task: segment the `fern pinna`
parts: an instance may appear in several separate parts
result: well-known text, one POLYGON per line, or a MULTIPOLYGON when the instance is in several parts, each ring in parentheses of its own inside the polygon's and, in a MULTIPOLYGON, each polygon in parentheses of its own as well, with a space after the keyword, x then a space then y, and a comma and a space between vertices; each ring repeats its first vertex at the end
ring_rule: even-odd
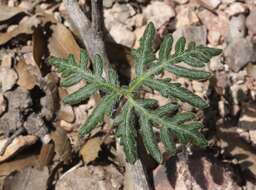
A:
POLYGON ((134 163, 138 157, 137 150, 137 142, 138 132, 142 137, 144 145, 149 154, 158 162, 162 162, 163 158, 158 146, 156 136, 153 127, 159 128, 160 132, 160 138, 169 153, 175 153, 175 143, 178 139, 182 144, 192 143, 204 147, 207 143, 205 139, 199 131, 202 127, 201 123, 195 120, 195 115, 190 112, 178 112, 178 105, 173 103, 169 103, 163 106, 156 107, 158 102, 153 99, 140 98, 140 93, 142 89, 146 87, 158 92, 164 97, 171 98, 173 97, 183 102, 189 103, 193 106, 201 109, 205 108, 209 105, 198 96, 183 87, 179 84, 166 79, 158 79, 155 77, 164 71, 170 72, 180 77, 196 80, 205 80, 210 77, 210 73, 196 69, 198 67, 203 67, 212 57, 220 54, 222 50, 202 46, 198 46, 193 42, 188 43, 186 48, 186 40, 182 36, 176 43, 174 53, 171 53, 173 43, 173 39, 171 35, 167 35, 164 39, 160 47, 158 59, 156 57, 152 48, 155 34, 155 28, 153 24, 149 23, 140 42, 140 48, 132 51, 135 59, 135 64, 136 78, 132 80, 128 86, 120 86, 116 72, 112 69, 109 69, 106 80, 102 77, 104 62, 100 55, 96 55, 92 61, 93 67, 93 71, 89 70, 87 65, 89 61, 88 56, 85 50, 81 50, 80 64, 77 64, 73 55, 69 55, 67 59, 53 57, 49 59, 49 63, 55 66, 62 75, 63 80, 61 84, 66 88, 77 83, 82 80, 86 80, 87 84, 79 90, 64 98, 64 103, 73 105, 80 103, 99 91, 103 92, 104 96, 100 102, 86 121, 80 128, 80 135, 83 136, 91 132, 97 126, 103 122, 105 114, 113 118, 113 126, 116 126, 116 134, 121 140, 128 163, 134 163), (120 113, 112 114, 114 106, 121 106, 120 113), (180 66, 181 61, 191 67, 190 68, 180 66), (139 122, 139 127, 135 124, 139 122))

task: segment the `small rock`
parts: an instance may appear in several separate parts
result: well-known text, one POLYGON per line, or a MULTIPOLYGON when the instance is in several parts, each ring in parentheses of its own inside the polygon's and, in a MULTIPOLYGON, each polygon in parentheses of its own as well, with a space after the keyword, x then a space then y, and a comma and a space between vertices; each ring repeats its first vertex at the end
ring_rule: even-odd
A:
POLYGON ((118 44, 121 44, 128 47, 133 47, 134 43, 136 39, 135 34, 126 28, 126 26, 122 24, 116 24, 111 27, 110 34, 113 38, 118 44))
POLYGON ((0 117, 6 110, 7 104, 6 100, 1 92, 0 97, 0 117))
POLYGON ((224 69, 224 67, 221 60, 221 56, 215 56, 217 57, 213 57, 210 61, 209 65, 209 69, 212 71, 220 71, 224 69))
POLYGON ((114 17, 111 11, 111 9, 105 9, 103 10, 104 20, 104 24, 108 32, 110 30, 113 25, 117 22, 114 17))
POLYGON ((131 17, 135 20, 134 24, 135 22, 135 27, 137 28, 141 27, 146 24, 146 19, 144 15, 142 14, 138 14, 136 15, 133 17, 131 17))
POLYGON ((220 5, 221 1, 222 0, 201 0, 206 6, 212 9, 214 9, 218 7, 220 5))
POLYGON ((112 26, 118 24, 116 23, 129 24, 130 20, 130 18, 136 14, 136 12, 132 6, 128 4, 123 4, 115 3, 113 7, 110 9, 104 9, 104 23, 108 31, 110 30, 112 26))
POLYGON ((73 124, 69 123, 64 120, 61 120, 59 124, 59 126, 65 130, 67 132, 71 132, 73 129, 73 124))
POLYGON ((168 5, 163 2, 155 1, 152 2, 147 6, 143 12, 148 21, 152 21, 154 24, 156 28, 158 28, 168 21, 173 17, 175 16, 175 12, 173 8, 172 7, 168 5))
POLYGON ((196 94, 203 94, 203 93, 205 89, 206 85, 200 81, 193 80, 192 83, 192 87, 196 94))
POLYGON ((199 23, 199 19, 196 13, 192 7, 186 6, 181 6, 177 8, 177 21, 176 26, 177 28, 185 26, 189 26, 190 25, 199 23))
POLYGON ((132 16, 130 12, 129 6, 126 4, 121 4, 117 3, 112 7, 111 12, 114 17, 114 18, 122 23, 126 23, 127 19, 132 16))
POLYGON ((187 41, 188 42, 194 41, 195 42, 199 45, 199 44, 204 45, 206 44, 207 36, 207 30, 205 26, 187 26, 183 28, 183 34, 187 41))
POLYGON ((2 68, 0 72, 1 73, 1 77, 0 77, 2 85, 2 91, 5 92, 11 89, 15 85, 18 78, 17 74, 13 69, 3 68, 2 68))
POLYGON ((246 20, 246 25, 248 29, 249 34, 254 35, 252 36, 256 35, 256 8, 251 10, 249 15, 246 20))
POLYGON ((208 30, 208 41, 213 45, 217 45, 223 42, 225 37, 228 35, 229 27, 229 22, 228 18, 224 15, 219 15, 217 16, 207 10, 200 11, 198 15, 203 24, 205 25, 208 30))
POLYGON ((136 15, 127 20, 126 23, 127 28, 132 31, 135 29, 139 28, 145 25, 146 25, 146 19, 144 15, 142 14, 136 14, 136 15))
POLYGON ((6 54, 2 55, 1 61, 2 59, 1 66, 1 67, 10 68, 12 67, 12 63, 13 57, 14 55, 10 53, 8 54, 6 54))
POLYGON ((244 13, 248 12, 248 9, 245 5, 245 4, 238 2, 234 2, 236 3, 232 3, 225 11, 230 17, 236 15, 240 14, 244 14, 244 13))
POLYGON ((255 53, 254 49, 253 44, 250 39, 238 39, 233 41, 232 41, 225 50, 224 53, 226 61, 226 62, 231 69, 232 71, 237 72, 245 66, 250 62, 252 62, 256 61, 255 53))
POLYGON ((59 112, 58 117, 60 120, 63 120, 67 122, 72 123, 75 119, 75 117, 72 106, 63 104, 61 104, 61 107, 59 112))
POLYGON ((111 8, 115 1, 116 0, 104 0, 103 3, 103 7, 106 8, 111 8))
POLYGON ((227 40, 232 41, 233 39, 242 38, 245 36, 245 16, 241 14, 242 15, 234 16, 232 17, 230 21, 229 28, 229 33, 228 37, 229 39, 227 40))

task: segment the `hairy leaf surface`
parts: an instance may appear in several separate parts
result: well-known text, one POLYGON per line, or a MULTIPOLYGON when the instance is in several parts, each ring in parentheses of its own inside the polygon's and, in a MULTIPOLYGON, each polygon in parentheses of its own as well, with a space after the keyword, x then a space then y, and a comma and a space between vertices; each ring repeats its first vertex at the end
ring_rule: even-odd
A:
POLYGON ((140 42, 140 47, 132 51, 135 61, 135 77, 126 87, 119 83, 117 72, 110 66, 107 71, 104 71, 104 61, 101 55, 96 54, 92 61, 92 69, 88 66, 89 60, 88 54, 85 50, 81 50, 80 57, 80 63, 76 63, 74 56, 70 55, 65 59, 58 58, 54 57, 49 59, 49 63, 53 65, 63 78, 61 82, 62 86, 69 87, 78 83, 82 80, 87 83, 78 90, 64 98, 64 102, 72 105, 81 103, 96 93, 102 95, 102 99, 80 129, 80 135, 83 136, 90 133, 95 127, 104 122, 104 116, 110 116, 112 126, 116 127, 116 134, 119 138, 128 162, 133 163, 138 159, 137 145, 138 129, 143 141, 143 144, 150 155, 159 163, 163 161, 163 157, 158 146, 158 139, 155 137, 160 137, 167 151, 173 155, 176 151, 176 143, 177 141, 185 145, 189 143, 201 146, 207 145, 207 142, 200 132, 202 124, 196 120, 195 114, 191 112, 184 112, 179 108, 179 104, 174 101, 186 102, 197 108, 204 109, 209 105, 203 99, 169 78, 159 79, 160 74, 166 71, 170 72, 178 77, 182 77, 192 80, 206 80, 211 77, 211 73, 202 70, 211 58, 220 54, 221 50, 200 45, 198 46, 193 42, 186 44, 186 39, 183 37, 179 38, 175 44, 171 33, 165 36, 159 50, 158 56, 156 56, 153 48, 156 30, 153 24, 149 23, 140 42), (158 100, 154 98, 156 96, 147 96, 149 92, 157 93, 168 99, 170 103, 160 106, 158 100), (155 127, 160 130, 154 130, 155 127))

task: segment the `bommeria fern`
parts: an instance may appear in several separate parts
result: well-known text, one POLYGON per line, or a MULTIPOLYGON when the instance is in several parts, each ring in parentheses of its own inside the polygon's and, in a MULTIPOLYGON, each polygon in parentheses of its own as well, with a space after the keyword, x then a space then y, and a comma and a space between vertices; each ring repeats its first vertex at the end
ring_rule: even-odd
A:
POLYGON ((80 129, 80 135, 83 136, 90 133, 93 129, 103 123, 105 114, 113 119, 113 126, 116 126, 116 134, 120 139, 128 162, 134 163, 138 157, 137 148, 137 141, 138 135, 141 135, 145 147, 149 154, 159 163, 164 160, 157 144, 158 143, 154 128, 159 128, 160 134, 160 139, 165 146, 167 151, 171 153, 175 153, 175 142, 179 141, 183 144, 192 143, 196 145, 203 146, 208 144, 200 132, 202 124, 195 120, 195 115, 191 112, 178 112, 179 105, 171 102, 159 107, 157 100, 144 98, 140 98, 141 91, 146 88, 149 88, 160 93, 163 97, 170 98, 175 98, 180 101, 188 103, 197 108, 202 109, 206 108, 208 105, 205 101, 179 84, 167 79, 158 79, 157 76, 166 70, 180 77, 196 80, 206 80, 212 75, 208 72, 197 69, 204 66, 211 58, 220 54, 222 50, 202 46, 198 46, 193 42, 188 43, 186 48, 186 40, 182 36, 173 46, 173 39, 171 35, 167 35, 164 39, 160 47, 157 59, 153 49, 153 44, 155 33, 154 25, 151 22, 147 27, 143 36, 140 42, 140 48, 132 51, 135 59, 135 68, 136 78, 132 80, 128 86, 120 86, 116 72, 110 68, 107 74, 108 78, 103 78, 103 70, 104 62, 100 55, 96 55, 92 61, 93 67, 93 71, 89 70, 87 65, 89 61, 88 55, 85 50, 81 50, 80 64, 76 63, 75 59, 73 55, 69 55, 67 59, 63 59, 54 57, 50 58, 49 63, 55 66, 57 70, 62 76, 62 86, 67 87, 71 86, 82 80, 86 80, 86 85, 75 92, 64 98, 64 103, 73 105, 80 103, 96 93, 101 91, 104 96, 100 102, 80 129), (113 113, 117 106, 121 107, 120 113, 113 113), (181 61, 191 67, 189 68, 180 65, 181 61), (174 53, 171 53, 174 45, 174 53))

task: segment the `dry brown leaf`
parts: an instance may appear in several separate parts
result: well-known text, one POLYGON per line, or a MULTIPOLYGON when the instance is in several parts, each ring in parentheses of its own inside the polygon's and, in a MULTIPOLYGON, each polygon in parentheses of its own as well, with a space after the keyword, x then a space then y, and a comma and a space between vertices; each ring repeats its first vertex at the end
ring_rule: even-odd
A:
POLYGON ((9 19, 13 17, 18 14, 23 13, 27 10, 24 9, 19 7, 12 7, 0 5, 0 21, 4 21, 9 19))
MULTIPOLYGON (((0 162, 4 161, 12 156, 17 152, 25 147, 33 144, 37 141, 38 137, 32 135, 29 135, 25 136, 20 136, 14 139, 12 143, 7 147, 3 155, 0 156, 0 162)), ((5 144, 7 140, 8 139, 2 139, 4 140, 0 140, 0 149, 2 149, 5 144)))
POLYGON ((66 163, 68 163, 70 161, 71 157, 71 145, 66 133, 65 130, 57 126, 56 125, 56 130, 51 133, 51 136, 54 142, 55 147, 55 151, 60 158, 62 160, 66 163))
POLYGON ((65 26, 61 24, 56 24, 58 25, 53 25, 51 28, 53 31, 51 38, 49 40, 49 45, 48 45, 50 52, 51 55, 53 56, 65 58, 70 54, 74 54, 77 61, 78 60, 79 62, 80 52, 80 48, 74 38, 72 34, 65 26))
POLYGON ((19 77, 17 84, 21 86, 23 88, 29 90, 33 89, 36 84, 37 81, 35 76, 32 74, 31 69, 32 71, 32 66, 27 64, 24 59, 21 59, 16 66, 16 68, 15 68, 19 77))
POLYGON ((4 182, 4 188, 2 189, 15 190, 19 189, 22 190, 36 190, 34 189, 43 190, 48 189, 47 186, 49 175, 49 171, 47 167, 46 167, 42 170, 38 170, 34 168, 30 167, 28 167, 19 172, 15 172, 6 178, 4 182))
POLYGON ((47 37, 45 33, 44 32, 42 27, 37 27, 39 28, 36 28, 32 36, 32 40, 33 54, 33 58, 40 69, 41 72, 43 76, 47 73, 47 68, 48 70, 47 64, 43 64, 45 63, 45 59, 47 56, 48 51, 47 46, 47 40, 45 40, 47 37))
POLYGON ((15 171, 19 171, 25 168, 25 167, 32 166, 36 166, 38 162, 38 161, 35 155, 31 155, 31 156, 19 159, 11 160, 13 161, 5 162, 0 164, 0 176, 6 176, 10 174, 10 173, 15 171))
POLYGON ((37 27, 40 22, 40 21, 37 17, 33 16, 28 18, 27 17, 22 20, 17 27, 16 27, 12 30, 4 33, 0 33, 0 45, 2 45, 6 43, 13 38, 21 34, 32 34, 33 32, 33 27, 37 27))
POLYGON ((95 160, 98 156, 98 154, 101 149, 102 142, 103 142, 101 138, 97 137, 90 139, 83 145, 83 146, 80 151, 80 153, 82 156, 85 163, 88 163, 95 160))
POLYGON ((54 156, 54 147, 53 143, 49 143, 47 144, 43 144, 42 149, 41 147, 40 153, 38 157, 39 169, 41 169, 46 166, 48 166, 51 162, 54 156))

